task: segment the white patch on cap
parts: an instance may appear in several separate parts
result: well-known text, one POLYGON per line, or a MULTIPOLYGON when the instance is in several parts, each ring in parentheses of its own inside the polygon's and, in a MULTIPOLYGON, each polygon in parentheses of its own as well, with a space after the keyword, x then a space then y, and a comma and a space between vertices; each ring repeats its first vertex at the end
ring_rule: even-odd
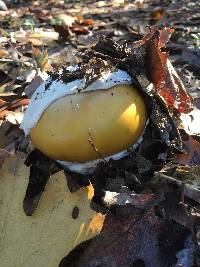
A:
MULTIPOLYGON (((108 72, 86 88, 84 90, 85 84, 85 78, 81 79, 78 79, 68 83, 65 83, 60 80, 54 80, 50 77, 39 86, 34 93, 31 98, 30 103, 26 111, 22 122, 19 128, 24 129, 25 135, 29 134, 30 130, 35 126, 45 110, 46 110, 51 103, 60 98, 67 95, 75 94, 79 93, 83 93, 87 91, 92 91, 102 89, 107 89, 113 86, 121 84, 132 84, 131 78, 127 72, 121 70, 117 70, 114 72, 108 72)), ((77 68, 72 66, 71 69, 77 68)))

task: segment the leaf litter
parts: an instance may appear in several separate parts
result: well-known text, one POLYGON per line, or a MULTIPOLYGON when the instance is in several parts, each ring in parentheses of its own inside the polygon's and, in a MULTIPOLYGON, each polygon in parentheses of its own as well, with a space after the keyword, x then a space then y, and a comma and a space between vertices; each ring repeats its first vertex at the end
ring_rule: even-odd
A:
MULTIPOLYGON (((140 87, 148 107, 149 121, 139 148, 124 159, 100 163, 94 174, 86 177, 65 170, 69 189, 76 194, 91 182, 94 187, 94 195, 91 205, 92 209, 107 215, 101 234, 89 241, 83 243, 71 252, 67 251, 68 256, 61 262, 60 266, 125 266, 176 266, 192 267, 198 260, 198 249, 199 197, 198 175, 199 155, 199 130, 195 123, 198 119, 191 98, 186 91, 192 92, 195 88, 187 85, 186 90, 182 82, 185 78, 181 73, 182 69, 191 69, 192 62, 184 67, 180 63, 183 58, 175 51, 187 49, 187 44, 181 46, 181 38, 188 38, 187 34, 181 36, 178 27, 185 27, 182 19, 174 12, 177 2, 173 1, 167 9, 164 2, 164 8, 152 11, 153 7, 146 1, 141 1, 140 5, 117 3, 107 4, 104 0, 93 4, 93 11, 83 5, 80 16, 79 6, 68 5, 68 12, 59 12, 66 4, 49 1, 42 8, 36 0, 33 6, 16 11, 21 22, 22 28, 13 31, 12 26, 5 32, 1 31, 2 37, 1 69, 5 74, 3 89, 0 97, 1 119, 0 133, 1 143, 0 163, 4 168, 6 159, 18 149, 29 155, 25 163, 30 173, 23 176, 29 180, 20 210, 33 218, 37 212, 50 179, 63 168, 34 149, 18 127, 31 95, 43 79, 43 73, 50 70, 53 76, 58 68, 74 63, 79 65, 78 71, 71 73, 64 71, 61 77, 54 76, 66 82, 86 74, 88 84, 94 81, 107 68, 118 67, 127 71, 131 76, 135 84, 140 87), (168 41, 173 29, 156 30, 160 22, 169 25, 172 19, 175 30, 172 41, 168 41), (66 47, 73 48, 78 54, 70 56, 69 49, 63 50, 64 54, 60 61, 54 61, 54 54, 66 47), (32 18, 26 24, 26 30, 22 24, 27 10, 32 18), (135 26, 129 27, 127 17, 132 23, 135 14, 140 30, 135 26), (118 13, 113 12, 111 23, 108 19, 114 4, 118 9, 118 13), (33 77, 27 80, 27 68, 34 70, 33 77), (120 13, 125 18, 122 26, 117 19, 120 13), (172 56, 173 68, 166 51, 168 47, 172 56), (17 67, 17 74, 11 75, 11 70, 17 67), (154 26, 147 29, 147 20, 154 26), (173 42, 174 36, 179 36, 178 42, 173 42), (11 85, 7 83, 8 76, 11 81, 11 85), (141 8, 139 14, 137 8, 141 8), (19 76, 24 77, 20 81, 19 76), (54 11, 51 6, 53 2, 54 11)), ((14 20, 9 12, 14 12, 10 9, 3 13, 11 16, 11 26, 14 20)), ((194 8, 186 3, 189 13, 194 8)), ((191 71, 198 73, 198 65, 191 71)), ((62 241, 56 241, 64 248, 62 241)), ((51 256, 50 252, 44 252, 45 255, 51 256)), ((20 240, 21 244, 25 245, 25 240, 20 240)), ((8 24, 9 20, 5 20, 3 25, 8 24)), ((10 236, 15 238, 11 231, 10 236)))

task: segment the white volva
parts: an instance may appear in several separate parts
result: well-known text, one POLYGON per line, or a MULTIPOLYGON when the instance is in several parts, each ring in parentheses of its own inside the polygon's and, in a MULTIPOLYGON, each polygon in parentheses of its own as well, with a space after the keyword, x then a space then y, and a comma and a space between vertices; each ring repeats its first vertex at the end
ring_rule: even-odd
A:
MULTIPOLYGON (((60 105, 65 108, 65 102, 69 107, 69 97, 66 102, 66 96, 73 97, 73 101, 72 108, 68 110, 68 113, 77 120, 77 115, 73 115, 80 110, 75 105, 80 105, 75 103, 80 103, 84 102, 83 114, 80 114, 79 122, 83 122, 83 128, 86 127, 87 119, 87 115, 89 111, 89 106, 96 106, 102 112, 99 100, 99 95, 88 95, 93 91, 106 92, 108 89, 108 96, 112 88, 116 96, 112 98, 115 102, 108 102, 108 97, 104 93, 103 97, 109 106, 104 107, 105 117, 100 117, 100 119, 109 117, 112 112, 112 104, 114 109, 118 109, 118 102, 124 101, 127 105, 123 112, 119 113, 119 117, 114 116, 111 120, 111 125, 114 119, 114 129, 118 124, 120 128, 119 120, 123 121, 121 125, 122 129, 125 124, 125 133, 128 129, 129 140, 131 130, 134 137, 134 142, 130 144, 110 155, 102 155, 105 160, 113 159, 117 160, 125 156, 129 147, 136 147, 141 141, 141 136, 144 130, 146 121, 146 112, 144 103, 142 98, 137 91, 137 88, 132 83, 131 77, 127 72, 120 70, 116 70, 112 72, 105 73, 97 80, 87 87, 85 85, 85 78, 72 81, 73 82, 65 83, 60 79, 54 80, 50 77, 39 86, 33 94, 29 105, 25 113, 24 118, 20 126, 24 131, 26 135, 30 133, 33 144, 45 154, 53 158, 71 170, 80 173, 86 174, 93 171, 102 158, 97 157, 90 160, 83 160, 84 156, 82 151, 81 161, 76 160, 78 155, 70 157, 74 160, 69 160, 69 154, 66 161, 64 154, 66 150, 71 151, 73 156, 74 151, 73 140, 71 145, 68 140, 68 145, 65 144, 65 138, 62 145, 63 136, 61 138, 60 145, 56 143, 52 145, 50 134, 54 137, 54 129, 60 124, 55 120, 60 120, 61 126, 66 118, 65 113, 61 119, 59 116, 52 122, 55 124, 48 129, 49 121, 53 120, 51 115, 48 119, 46 117, 49 111, 49 106, 51 110, 53 105, 56 105, 62 97, 64 102, 60 105), (55 153, 48 152, 52 147, 55 149, 64 149, 63 153, 58 152, 58 158, 55 153), (135 121, 131 115, 140 117, 135 121), (39 129, 42 123, 43 133, 39 129), (131 128, 134 123, 139 126, 131 128), (87 94, 90 99, 87 105, 87 94), (118 87, 123 84, 125 89, 118 87), (92 101, 91 98, 94 98, 94 105, 92 101), (127 96, 128 92, 131 95, 127 96), (42 141, 38 140, 44 138, 42 141)), ((79 138, 76 128, 74 129, 67 127, 62 135, 66 134, 66 139, 72 137, 67 137, 67 133, 71 130, 79 138)), ((119 134, 119 142, 123 143, 127 136, 119 134)), ((82 137, 80 132, 80 138, 86 145, 91 146, 88 141, 82 137)), ((117 138, 118 132, 115 131, 113 140, 109 140, 110 143, 117 138)), ((108 120, 105 124, 106 129, 110 127, 108 120)), ((75 67, 71 66, 66 69, 73 71, 75 67)), ((60 136, 57 135, 57 139, 54 138, 53 142, 59 140, 60 136)), ((88 151, 83 149, 87 157, 88 151)), ((72 119, 71 124, 73 128, 74 123, 72 119)), ((104 127, 102 119, 100 125, 104 127)), ((97 122, 94 126, 98 129, 97 122)), ((51 111, 49 114, 55 114, 51 111)), ((120 112, 123 109, 119 108, 120 112)), ((97 118, 99 116, 97 111, 97 118)), ((88 153, 94 153, 94 151, 88 153)), ((94 124, 90 121, 92 125, 94 124)), ((103 140, 105 141, 105 136, 103 140)))

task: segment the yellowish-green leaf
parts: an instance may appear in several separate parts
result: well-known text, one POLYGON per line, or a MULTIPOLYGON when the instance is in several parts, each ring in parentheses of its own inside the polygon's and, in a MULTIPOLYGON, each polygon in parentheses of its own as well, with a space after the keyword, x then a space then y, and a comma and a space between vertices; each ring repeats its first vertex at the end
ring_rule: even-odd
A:
POLYGON ((0 171, 0 260, 1 266, 8 267, 57 267, 62 259, 67 254, 80 243, 93 237, 100 232, 104 221, 104 216, 90 209, 90 201, 93 194, 93 186, 81 189, 73 194, 68 189, 65 176, 63 172, 57 173, 50 178, 43 193, 38 206, 33 215, 29 217, 24 214, 23 207, 23 201, 28 182, 29 172, 29 168, 25 166, 19 155, 15 155, 5 160, 4 164, 0 171), (79 208, 79 213, 76 219, 72 219, 72 212, 75 207, 79 208))

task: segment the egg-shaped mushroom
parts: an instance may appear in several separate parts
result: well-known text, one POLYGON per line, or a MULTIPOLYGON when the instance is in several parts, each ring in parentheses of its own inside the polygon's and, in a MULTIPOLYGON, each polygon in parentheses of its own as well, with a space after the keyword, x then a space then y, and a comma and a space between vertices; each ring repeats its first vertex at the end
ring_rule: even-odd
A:
POLYGON ((134 144, 143 133, 145 126, 147 117, 146 106, 138 88, 133 84, 130 76, 125 71, 117 70, 116 71, 107 73, 90 85, 85 88, 84 79, 76 80, 66 84, 58 80, 51 81, 51 77, 39 87, 33 95, 27 111, 25 114, 21 127, 26 133, 30 133, 30 137, 33 144, 41 151, 48 156, 55 159, 73 163, 74 162, 83 163, 96 160, 101 157, 106 158, 126 150, 134 144))

